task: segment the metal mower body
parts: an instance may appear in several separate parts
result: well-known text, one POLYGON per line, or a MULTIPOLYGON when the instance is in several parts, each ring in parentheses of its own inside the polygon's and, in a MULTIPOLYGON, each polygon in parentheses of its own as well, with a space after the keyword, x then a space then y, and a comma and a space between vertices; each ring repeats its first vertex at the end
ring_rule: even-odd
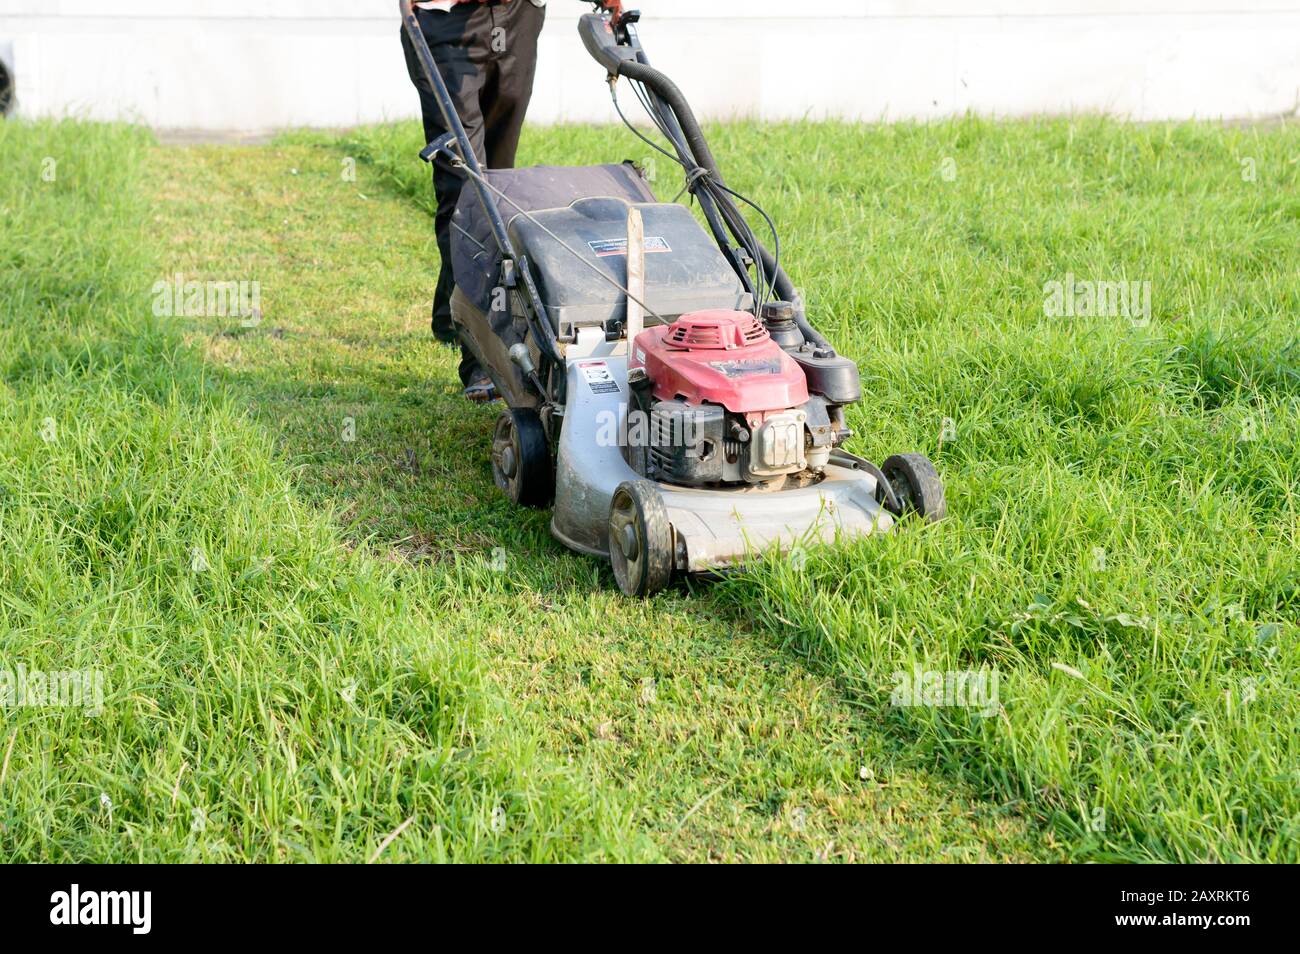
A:
POLYGON ((449 164, 470 180, 453 218, 453 321, 507 403, 493 436, 492 467, 496 484, 517 504, 553 506, 552 533, 571 549, 609 559, 623 591, 644 596, 665 586, 674 573, 702 573, 729 567, 751 556, 885 531, 910 509, 933 521, 944 515, 942 488, 928 460, 915 454, 890 457, 880 469, 843 448, 851 433, 843 409, 862 398, 858 370, 812 327, 777 256, 760 244, 736 205, 742 198, 725 185, 690 108, 672 82, 650 67, 635 33, 636 13, 587 15, 580 23, 584 44, 611 76, 634 83, 681 164, 705 225, 684 205, 658 202, 633 164, 482 171, 475 158, 407 0, 401 0, 404 22, 452 132, 426 147, 423 158, 449 164))
MULTIPOLYGON (((833 541, 842 536, 858 536, 889 529, 895 521, 877 499, 877 479, 847 459, 841 464, 829 464, 818 482, 775 490, 745 484, 702 488, 655 481, 673 530, 673 569, 697 574, 723 568, 756 554, 833 541)), ((569 368, 569 399, 556 453, 557 471, 551 529, 556 538, 574 550, 603 557, 608 555, 610 547, 608 520, 611 500, 621 484, 646 478, 628 464, 621 447, 600 433, 610 419, 618 420, 629 400, 626 356, 596 348, 589 357, 573 356, 569 368)))

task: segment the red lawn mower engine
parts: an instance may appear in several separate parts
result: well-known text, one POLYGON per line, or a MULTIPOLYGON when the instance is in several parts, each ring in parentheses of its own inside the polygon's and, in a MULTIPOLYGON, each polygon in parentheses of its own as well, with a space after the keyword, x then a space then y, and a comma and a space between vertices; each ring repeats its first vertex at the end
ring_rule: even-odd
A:
POLYGON ((812 481, 826 468, 832 449, 851 435, 844 423, 841 404, 860 398, 857 367, 850 361, 807 344, 790 319, 787 302, 765 308, 766 325, 749 312, 718 309, 684 314, 669 325, 649 328, 637 336, 629 360, 629 381, 644 427, 639 441, 635 427, 629 427, 630 463, 647 478, 680 485, 759 484, 796 475, 812 481), (790 341, 784 348, 773 333, 790 341))

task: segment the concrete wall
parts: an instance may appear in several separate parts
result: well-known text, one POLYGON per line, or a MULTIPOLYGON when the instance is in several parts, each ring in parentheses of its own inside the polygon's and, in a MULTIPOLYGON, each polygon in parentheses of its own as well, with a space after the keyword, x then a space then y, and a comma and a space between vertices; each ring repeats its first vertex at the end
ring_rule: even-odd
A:
MULTIPOLYGON (((1295 111, 1300 100, 1300 0, 827 0, 814 4, 783 0, 643 0, 642 38, 655 63, 675 78, 705 116, 923 118, 974 112, 996 115, 1093 111, 1143 119, 1198 117, 1262 118, 1295 111)), ((298 125, 341 126, 413 115, 416 106, 399 50, 395 0, 0 0, 0 46, 11 41, 20 114, 131 118, 162 128, 259 131, 298 125)), ((551 0, 531 118, 539 122, 612 119, 600 69, 585 55, 573 25, 586 6, 572 0, 551 0)))

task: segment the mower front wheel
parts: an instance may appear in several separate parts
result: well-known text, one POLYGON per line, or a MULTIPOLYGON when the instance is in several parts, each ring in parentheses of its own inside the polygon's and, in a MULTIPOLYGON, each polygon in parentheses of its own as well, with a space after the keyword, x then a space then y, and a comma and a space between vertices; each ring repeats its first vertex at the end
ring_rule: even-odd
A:
POLYGON ((495 483, 511 501, 517 504, 537 508, 547 507, 553 497, 554 479, 550 455, 543 427, 536 412, 528 408, 505 409, 496 422, 491 453, 492 470, 495 483))
POLYGON ((649 481, 639 480, 620 483, 612 498, 608 526, 610 560, 620 589, 628 596, 647 597, 664 588, 670 580, 673 567, 673 534, 665 506, 657 488, 649 481))
POLYGON ((925 455, 917 453, 906 453, 892 456, 885 460, 880 469, 898 501, 898 507, 893 514, 900 517, 910 512, 918 513, 927 522, 937 522, 946 515, 946 500, 941 480, 931 461, 925 455))

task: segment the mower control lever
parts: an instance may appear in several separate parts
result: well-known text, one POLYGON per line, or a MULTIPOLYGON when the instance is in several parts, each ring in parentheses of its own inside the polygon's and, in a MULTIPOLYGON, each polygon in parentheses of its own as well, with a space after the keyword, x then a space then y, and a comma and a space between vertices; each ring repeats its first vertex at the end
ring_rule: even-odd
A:
POLYGON ((515 343, 509 348, 508 353, 510 359, 527 377, 543 400, 547 400, 547 394, 537 373, 537 369, 525 344, 521 343, 515 343))
POLYGON ((456 141, 454 133, 448 132, 428 143, 419 153, 419 157, 427 163, 432 163, 437 155, 441 153, 446 155, 453 159, 458 158, 451 148, 451 143, 456 141))

